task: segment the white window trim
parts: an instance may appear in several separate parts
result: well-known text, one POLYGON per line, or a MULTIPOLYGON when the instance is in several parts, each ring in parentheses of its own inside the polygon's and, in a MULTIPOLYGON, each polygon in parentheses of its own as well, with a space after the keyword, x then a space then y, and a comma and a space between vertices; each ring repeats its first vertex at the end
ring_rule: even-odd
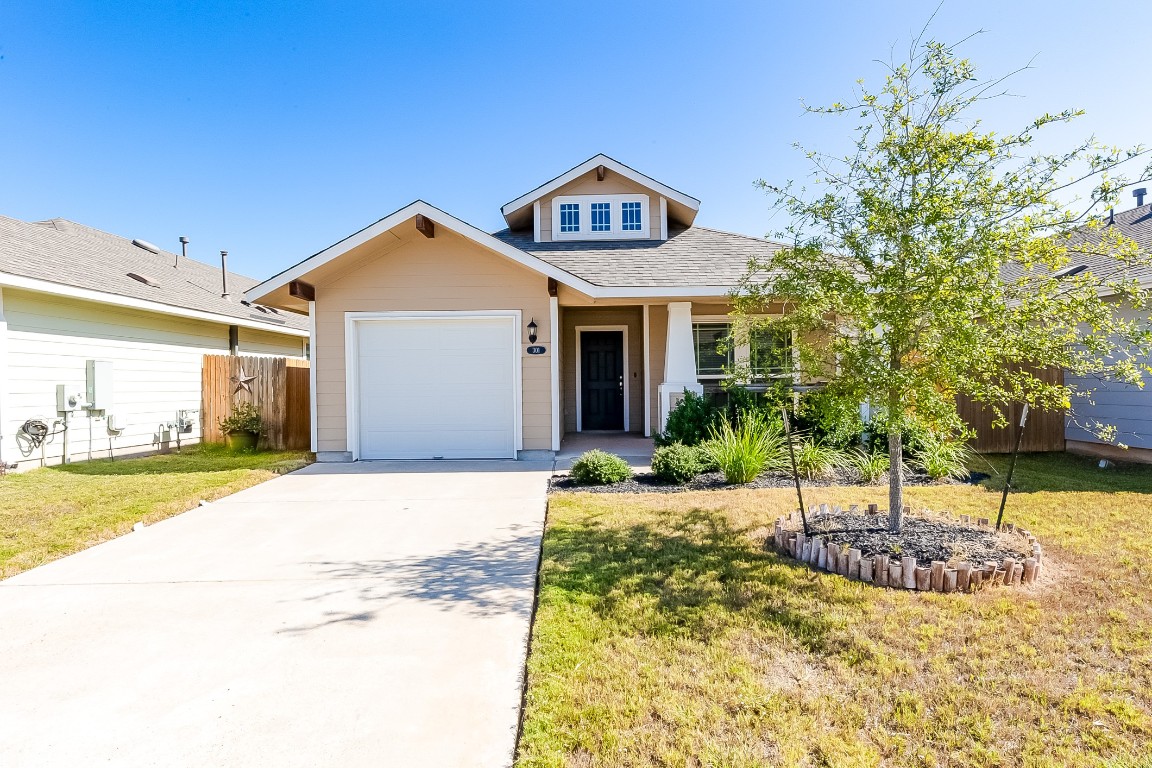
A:
MULTIPOLYGON (((692 320, 693 327, 698 323, 723 323, 731 326, 733 322, 730 315, 693 315, 692 320)), ((747 362, 751 357, 749 344, 741 344, 734 347, 733 361, 736 366, 747 362)), ((762 377, 757 381, 777 380, 791 378, 794 384, 800 384, 799 374, 794 363, 792 375, 784 374, 762 377)), ((727 378, 727 374, 697 374, 697 381, 717 381, 727 378)), ((796 331, 790 332, 791 340, 789 352, 795 362, 796 331)), ((782 313, 757 315, 758 318, 775 318, 782 317, 782 313)), ((695 333, 693 337, 694 356, 696 352, 695 347, 695 333)))
POLYGON ((582 422, 582 357, 581 340, 583 331, 620 331, 622 335, 623 409, 623 432, 630 432, 630 369, 628 351, 628 337, 629 333, 627 325, 581 325, 575 327, 576 337, 576 432, 584 432, 582 422))
POLYGON ((523 449, 522 344, 522 310, 495 310, 463 311, 447 310, 443 311, 394 311, 372 312, 345 312, 345 356, 346 376, 345 380, 347 449, 352 455, 353 462, 360 460, 360 439, 359 430, 360 418, 359 379, 359 324, 364 321, 383 320, 430 319, 489 319, 495 317, 511 318, 513 333, 511 349, 513 368, 513 385, 512 389, 514 424, 514 449, 511 458, 515 459, 523 449))
POLYGON ((554 241, 595 240, 651 239, 650 204, 649 196, 641 193, 629 194, 587 195, 571 195, 554 197, 551 202, 552 214, 551 234, 554 241), (609 231, 595 232, 591 231, 591 203, 610 203, 611 227, 609 231), (579 204, 580 230, 575 232, 561 232, 560 219, 560 208, 561 204, 579 204), (622 230, 622 202, 640 202, 641 226, 639 230, 622 230))

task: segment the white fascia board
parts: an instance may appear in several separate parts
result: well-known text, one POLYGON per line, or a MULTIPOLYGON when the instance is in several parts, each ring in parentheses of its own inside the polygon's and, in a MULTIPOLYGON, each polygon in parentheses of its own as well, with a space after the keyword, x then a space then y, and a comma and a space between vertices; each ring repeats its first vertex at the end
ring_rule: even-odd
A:
POLYGON ((284 286, 380 235, 418 214, 426 216, 437 225, 445 227, 517 263, 591 296, 595 295, 596 286, 508 244, 477 228, 423 201, 416 201, 399 210, 245 292, 245 296, 251 300, 264 296, 284 286))
POLYGON ((596 287, 594 291, 587 294, 594 298, 704 298, 729 297, 735 286, 683 286, 645 287, 596 287))
POLYGON ((140 299, 5 273, 0 273, 0 286, 15 288, 116 306, 160 313, 173 316, 244 327, 300 337, 309 337, 308 331, 243 319, 225 315, 140 299))
POLYGON ((554 179, 503 206, 500 210, 505 217, 601 165, 627 178, 652 190, 663 196, 695 211, 699 209, 700 201, 649 177, 603 154, 599 154, 554 179))

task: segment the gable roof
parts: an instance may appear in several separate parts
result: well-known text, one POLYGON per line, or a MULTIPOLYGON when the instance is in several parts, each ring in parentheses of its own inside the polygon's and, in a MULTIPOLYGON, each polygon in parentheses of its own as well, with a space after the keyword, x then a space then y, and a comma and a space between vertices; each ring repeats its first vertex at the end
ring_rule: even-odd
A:
POLYGON ((590 283, 507 243, 421 200, 417 200, 381 219, 257 285, 249 288, 244 294, 253 300, 263 299, 297 279, 326 264, 418 215, 422 216, 515 262, 581 291, 595 288, 590 283))
POLYGON ((700 201, 639 172, 603 154, 598 154, 531 191, 502 206, 501 211, 507 221, 512 225, 512 219, 518 211, 574 180, 602 166, 656 192, 670 201, 682 205, 694 213, 699 209, 700 201))
POLYGON ((724 295, 738 284, 747 271, 748 263, 751 258, 765 259, 786 246, 778 242, 696 226, 669 232, 668 240, 534 242, 532 234, 505 230, 495 233, 495 237, 563 270, 577 275, 598 287, 647 289, 656 288, 682 289, 688 287, 698 295, 724 295))
POLYGON ((288 333, 295 336, 307 335, 307 320, 294 314, 259 310, 241 303, 240 294, 257 281, 243 275, 229 272, 228 282, 232 300, 222 298, 221 270, 190 258, 179 258, 163 249, 157 254, 132 244, 131 240, 63 219, 31 223, 0 216, 0 284, 56 293, 185 316, 288 333), (151 286, 130 277, 129 273, 139 274, 155 283, 151 286))

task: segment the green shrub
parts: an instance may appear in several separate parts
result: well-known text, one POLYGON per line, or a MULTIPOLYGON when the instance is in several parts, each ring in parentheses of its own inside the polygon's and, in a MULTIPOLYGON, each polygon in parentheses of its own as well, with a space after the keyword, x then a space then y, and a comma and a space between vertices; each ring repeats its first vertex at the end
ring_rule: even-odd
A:
POLYGON ((879 481, 886 475, 890 468, 890 459, 886 453, 876 450, 868 451, 862 448, 858 448, 845 453, 846 465, 861 481, 868 483, 874 483, 879 481))
POLYGON ((234 433, 249 432, 256 434, 263 434, 265 430, 262 417, 254 405, 248 402, 237 403, 229 415, 219 420, 218 424, 221 431, 226 435, 234 433))
POLYGON ((628 463, 622 457, 596 449, 584 452, 574 463, 571 470, 571 475, 579 484, 588 485, 606 485, 631 479, 633 473, 628 463))
POLYGON ((726 482, 730 484, 752 483, 764 470, 783 467, 786 460, 786 450, 782 425, 756 412, 744 412, 736 424, 726 418, 710 431, 710 439, 705 445, 705 450, 725 476, 726 482))
POLYGON ((688 446, 699 445, 707 436, 710 428, 717 422, 719 415, 717 408, 706 398, 691 391, 685 391, 683 399, 669 413, 665 430, 655 436, 656 446, 666 446, 678 443, 688 446))
POLYGON ((962 440, 929 435, 918 440, 914 448, 914 455, 910 463, 937 481, 946 478, 965 479, 971 475, 966 465, 974 455, 972 449, 962 440))
POLYGON ((844 451, 833 446, 823 444, 811 437, 806 437, 795 443, 795 455, 798 474, 810 480, 831 477, 837 469, 847 465, 847 458, 844 451))
POLYGON ((652 470, 656 477, 663 482, 681 484, 688 482, 702 472, 699 446, 687 446, 678 443, 674 444, 657 448, 652 456, 652 470))

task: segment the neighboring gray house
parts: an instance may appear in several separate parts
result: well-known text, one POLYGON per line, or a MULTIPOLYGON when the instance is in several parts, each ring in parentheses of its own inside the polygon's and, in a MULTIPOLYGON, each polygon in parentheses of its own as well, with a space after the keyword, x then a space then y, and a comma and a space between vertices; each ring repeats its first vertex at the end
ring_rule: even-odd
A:
MULTIPOLYGON (((1073 402, 1073 415, 1068 418, 1065 435, 1067 451, 1134 461, 1152 462, 1152 380, 1148 380, 1144 388, 1110 382, 1074 378, 1068 373, 1065 381, 1096 390, 1091 399, 1078 399, 1073 402), (1116 426, 1116 442, 1129 446, 1128 450, 1099 441, 1086 426, 1096 422, 1116 426)), ((1118 228, 1122 234, 1132 239, 1145 251, 1152 251, 1152 205, 1143 204, 1143 194, 1138 194, 1136 208, 1114 214, 1109 225, 1118 228)), ((1085 264, 1089 269, 1102 274, 1115 271, 1116 265, 1103 255, 1074 256, 1073 264, 1085 264)), ((1149 321, 1149 312, 1136 313, 1130 306, 1117 303, 1117 313, 1149 321)), ((1143 288, 1152 288, 1152 267, 1134 274, 1143 288)), ((1152 362, 1145 358, 1144 364, 1152 362)))
POLYGON ((61 219, 30 223, 0 216, 0 456, 6 464, 59 463, 66 443, 72 459, 108 454, 109 450, 132 452, 176 443, 176 422, 184 421, 189 431, 179 434, 182 442, 198 442, 200 432, 202 355, 230 353, 300 357, 307 355, 308 319, 243 302, 243 292, 255 284, 248 276, 227 274, 229 297, 225 297, 221 269, 135 241, 61 219), (90 378, 97 384, 97 407, 87 408, 90 378), (58 385, 63 385, 64 410, 58 398, 58 385))

